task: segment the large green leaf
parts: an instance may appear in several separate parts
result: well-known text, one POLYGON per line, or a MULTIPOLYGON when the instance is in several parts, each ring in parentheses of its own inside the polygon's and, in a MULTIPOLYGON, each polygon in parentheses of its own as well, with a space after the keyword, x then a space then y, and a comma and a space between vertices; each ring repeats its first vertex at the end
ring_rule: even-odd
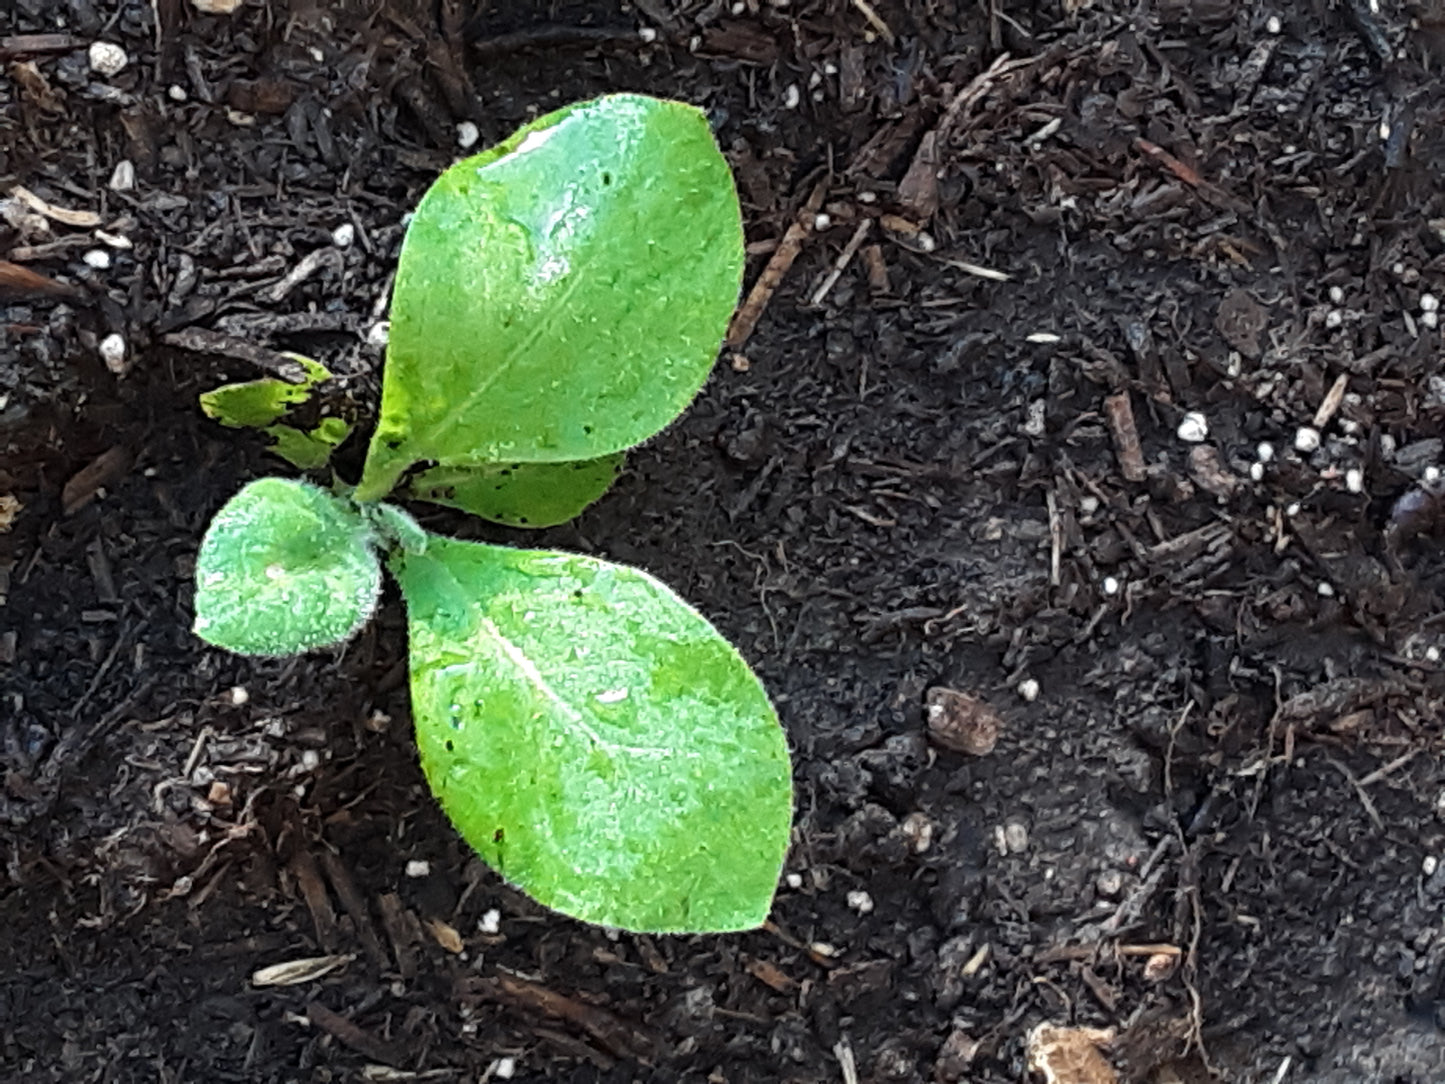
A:
POLYGON ((543 528, 571 521, 610 488, 626 457, 621 452, 598 459, 564 463, 500 463, 461 467, 433 467, 414 478, 407 489, 410 495, 418 499, 464 510, 489 520, 516 527, 543 528))
POLYGON ((391 561, 408 606, 413 710, 422 763, 432 789, 463 836, 497 871, 549 907, 591 922, 645 931, 700 932, 752 928, 765 921, 790 835, 791 772, 785 740, 762 686, 736 652, 701 616, 646 573, 582 556, 504 548, 432 537, 424 555, 399 555, 391 561))
POLYGON ((340 643, 354 634, 373 612, 380 587, 380 563, 373 550, 373 530, 352 504, 307 483, 264 477, 245 486, 216 514, 201 545, 196 564, 195 633, 212 644, 247 655, 287 655, 340 643))
POLYGON ((357 498, 372 501, 388 494, 407 467, 420 460, 455 466, 495 462, 557 462, 593 459, 633 446, 660 430, 681 412, 706 379, 739 292, 743 259, 741 217, 731 175, 701 111, 682 103, 617 94, 568 107, 527 125, 502 144, 456 165, 440 177, 418 206, 405 239, 396 277, 381 412, 357 498))

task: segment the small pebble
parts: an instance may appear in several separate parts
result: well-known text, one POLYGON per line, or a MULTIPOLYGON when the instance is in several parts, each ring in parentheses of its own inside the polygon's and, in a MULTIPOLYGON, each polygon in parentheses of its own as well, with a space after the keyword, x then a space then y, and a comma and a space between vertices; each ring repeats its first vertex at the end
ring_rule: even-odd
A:
POLYGON ((1422 862, 1421 868, 1423 876, 1428 878, 1433 876, 1436 872, 1439 866, 1438 859, 1433 855, 1426 855, 1422 862))
POLYGON ((411 860, 407 862, 405 869, 405 875, 410 878, 421 878, 430 875, 430 866, 428 861, 424 860, 411 860))
POLYGON ((1272 35, 1279 35, 1282 31, 1282 22, 1278 16, 1272 15, 1268 17, 1266 24, 1266 32, 1272 35))
POLYGON ((931 846, 934 832, 933 824, 926 814, 919 812, 912 812, 905 817, 900 826, 901 833, 911 841, 913 851, 919 854, 926 853, 931 846))
POLYGON ((1117 594, 1120 588, 1120 584, 1117 578, 1113 576, 1106 576, 1102 582, 1102 589, 1105 595, 1111 596, 1117 594))
POLYGON ((1332 585, 1326 581, 1321 581, 1317 586, 1317 592, 1319 596, 1327 598, 1334 597, 1335 591, 1332 585))
POLYGON ((638 35, 640 40, 644 43, 650 44, 656 41, 658 37, 658 33, 654 28, 644 27, 639 30, 638 35))
POLYGON ((481 917, 478 924, 479 931, 484 934, 493 935, 499 933, 501 916, 500 911, 494 908, 485 912, 481 917))
POLYGON ((1109 869, 1101 872, 1096 879, 1096 889, 1103 897, 1110 898, 1118 896, 1124 887, 1124 876, 1119 870, 1109 869))
POLYGON ((1331 303, 1338 306, 1344 302, 1344 291, 1342 287, 1336 285, 1330 287, 1328 292, 1331 303))
POLYGON ((92 249, 85 252, 82 257, 84 263, 93 269, 100 270, 108 270, 112 265, 112 259, 109 253, 102 249, 92 249))
POLYGON ((1420 321, 1423 326, 1428 329, 1434 329, 1438 327, 1440 312, 1432 310, 1423 312, 1420 317, 1420 321))
POLYGON ((108 186, 113 191, 119 192, 130 191, 135 187, 136 175, 133 163, 128 160, 121 160, 114 168, 108 186))
POLYGON ((1308 426, 1302 426, 1297 429, 1293 442, 1296 450, 1304 454, 1312 453, 1320 447, 1321 437, 1319 430, 1308 426))
POLYGON ((828 229, 832 223, 831 216, 826 213, 820 213, 815 216, 814 223, 814 231, 822 231, 828 229))
POLYGON ((1206 439, 1209 431, 1207 419, 1202 413, 1192 412, 1186 414, 1179 424, 1176 432, 1179 439, 1188 443, 1200 443, 1206 439))
POLYGON ((869 893, 862 890, 848 891, 846 899, 848 907, 862 915, 870 914, 874 908, 874 903, 869 893))
POLYGON ((1337 328, 1341 326, 1343 322, 1343 315, 1339 309, 1333 309, 1327 313, 1325 323, 1327 328, 1337 328))
POLYGON ((458 146, 464 150, 470 149, 479 141, 480 133, 477 125, 470 121, 462 121, 456 125, 456 137, 458 146))
POLYGON ((123 336, 116 332, 107 336, 99 343, 98 351, 107 368, 112 372, 118 375, 125 373, 128 353, 126 341, 123 336))
POLYGON ((168 89, 167 93, 169 98, 174 102, 179 103, 185 103, 188 99, 188 95, 186 90, 178 84, 172 84, 168 89))
POLYGON ((1262 463, 1268 463, 1273 460, 1275 453, 1274 446, 1270 443, 1266 442, 1262 442, 1257 445, 1256 451, 1257 459, 1262 463))
POLYGON ((516 1060, 512 1057, 503 1057, 494 1062, 492 1076, 497 1079, 504 1080, 510 1079, 516 1074, 516 1060))
POLYGON ((1005 845, 1010 853, 1017 854, 1027 851, 1029 840, 1028 828, 1020 821, 1010 821, 1004 827, 1003 833, 1005 845))
POLYGON ((355 226, 349 222, 338 225, 332 232, 332 243, 339 248, 347 248, 355 241, 355 226))
POLYGON ((1426 660, 1432 663, 1438 663, 1441 658, 1441 650, 1436 646, 1432 645, 1426 648, 1424 655, 1426 660))
POLYGON ((785 90, 783 103, 785 108, 791 110, 795 109, 799 106, 801 99, 801 92, 799 87, 795 84, 790 84, 785 90))
POLYGON ((1434 294, 1426 293, 1421 296, 1419 303, 1419 309, 1423 313, 1439 311, 1439 300, 1434 294))
POLYGON ((1263 480, 1265 473, 1265 465, 1261 462, 1253 462, 1249 469, 1249 475, 1252 481, 1259 482, 1263 480))
POLYGON ((389 321, 378 321, 369 328, 366 334, 366 341, 368 345, 376 349, 384 349, 389 343, 389 321))
POLYGON ((1032 702, 1036 700, 1040 692, 1040 685, 1037 680, 1030 678, 1026 678, 1020 682, 1017 688, 1018 695, 1026 702, 1032 702))
POLYGON ((1358 494, 1363 491, 1363 471, 1359 468, 1351 468, 1346 471, 1345 480, 1347 492, 1358 494))
POLYGON ((247 689, 243 686, 238 685, 233 687, 229 690, 228 697, 231 704, 238 707, 249 703, 249 694, 247 689))
POLYGON ((1440 468, 1432 465, 1425 468, 1423 475, 1423 480, 1428 483, 1432 483, 1437 482, 1441 476, 1440 468))
POLYGON ((803 885, 803 879, 800 873, 793 872, 787 874, 785 880, 788 887, 794 890, 801 889, 803 885))
POLYGON ((109 42, 97 41, 90 45, 88 52, 89 64, 92 70, 101 75, 107 77, 116 75, 127 66, 129 58, 122 46, 109 42))

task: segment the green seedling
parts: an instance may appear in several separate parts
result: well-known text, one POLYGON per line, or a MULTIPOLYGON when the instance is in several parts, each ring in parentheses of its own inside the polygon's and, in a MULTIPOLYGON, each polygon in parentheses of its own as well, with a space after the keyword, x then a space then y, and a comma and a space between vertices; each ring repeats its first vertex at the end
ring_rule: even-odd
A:
MULTIPOLYGON (((740 289, 743 232, 732 178, 701 112, 679 103, 620 94, 568 107, 526 126, 507 141, 446 171, 423 198, 407 231, 396 277, 379 421, 356 487, 267 478, 250 483, 216 515, 198 555, 195 631, 210 643, 245 654, 286 655, 343 643, 371 618, 385 565, 399 584, 407 608, 413 715, 422 765, 430 786, 461 834, 492 868, 544 904, 587 921, 643 931, 702 932, 755 928, 767 916, 791 830, 791 781, 786 741, 762 685, 732 646, 699 614, 649 574, 586 556, 460 541, 430 533, 385 497, 395 492, 518 526, 565 522, 607 490, 626 451, 671 423, 705 381, 740 289)), ((206 408, 231 423, 270 427, 307 390, 265 380, 206 408)))
POLYGON ((331 373, 317 361, 295 354, 288 354, 286 359, 299 370, 300 379, 296 382, 270 378, 223 386, 200 396, 202 411, 227 426, 258 428, 271 439, 273 453, 302 469, 314 469, 326 465, 333 451, 350 435, 351 425, 338 417, 325 417, 309 431, 279 422, 292 408, 308 401, 316 387, 331 378, 331 373))

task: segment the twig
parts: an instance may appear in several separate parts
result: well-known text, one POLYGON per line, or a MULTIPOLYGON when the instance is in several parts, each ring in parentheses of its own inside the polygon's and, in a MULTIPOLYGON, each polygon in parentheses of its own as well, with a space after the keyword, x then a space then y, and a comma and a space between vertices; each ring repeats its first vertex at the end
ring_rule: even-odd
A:
POLYGON ((804 241, 811 234, 816 216, 825 196, 827 184, 826 179, 816 184, 794 222, 790 224, 772 256, 734 317, 725 340, 727 346, 735 350, 740 349, 748 340, 776 291, 800 252, 804 241))
POLYGON ((833 267, 813 294, 810 303, 815 306, 821 304, 858 251, 871 229, 873 220, 867 217, 860 223, 842 250, 833 267))
POLYGON ((949 266, 974 276, 991 281, 1002 282, 1010 281, 1011 277, 1008 273, 966 261, 947 257, 938 257, 939 261, 949 266))
POLYGON ((859 10, 870 24, 890 47, 896 43, 895 35, 889 26, 867 0, 852 0, 853 5, 859 10))
POLYGON ((1368 787, 1380 781, 1393 772, 1408 763, 1421 751, 1417 748, 1410 750, 1386 764, 1362 777, 1359 781, 1359 786, 1368 787))
POLYGON ((1327 761, 1344 775, 1355 790, 1367 814, 1379 832, 1384 832, 1385 828, 1383 821, 1364 787, 1359 779, 1355 777, 1348 767, 1341 762, 1331 757, 1325 757, 1327 761))
POLYGON ((1050 585, 1056 587, 1061 584, 1061 563, 1063 544, 1063 531, 1054 489, 1046 491, 1046 504, 1049 522, 1050 542, 1050 585))
POLYGON ((1349 381, 1349 373, 1340 373, 1322 400, 1312 420, 1313 428, 1322 429, 1327 425, 1342 404, 1349 381))
POLYGON ((395 1068, 401 1068, 408 1060, 406 1052, 363 1029, 344 1016, 333 1011, 318 1002, 311 1002, 307 1007, 307 1016, 312 1024, 331 1035, 342 1043, 368 1058, 395 1068))
POLYGON ((0 39, 0 60, 7 60, 23 56, 50 53, 67 52, 81 48, 85 44, 73 35, 67 33, 15 34, 0 39))

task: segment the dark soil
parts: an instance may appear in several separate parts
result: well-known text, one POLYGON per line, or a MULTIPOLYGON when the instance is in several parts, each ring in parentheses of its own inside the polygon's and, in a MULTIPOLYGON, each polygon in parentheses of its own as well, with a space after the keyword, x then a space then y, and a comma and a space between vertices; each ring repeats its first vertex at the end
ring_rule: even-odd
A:
MULTIPOLYGON (((202 16, 188 0, 7 0, 0 21, 0 282, 0 543, 0 1080, 65 1082, 413 1080, 1020 1081, 1037 1024, 1114 1029, 1104 1050, 1122 1081, 1412 1082, 1445 1080, 1445 774, 1441 768, 1445 581, 1436 493, 1445 379, 1430 299, 1445 297, 1445 19, 1438 3, 1055 0, 877 0, 886 35, 846 0, 496 4, 247 0, 233 16, 202 16), (558 104, 620 88, 677 96, 707 108, 741 181, 755 279, 791 222, 810 231, 747 344, 730 351, 686 418, 637 453, 613 494, 543 542, 642 565, 681 590, 742 647, 775 695, 797 756, 797 838, 769 928, 749 935, 682 939, 617 935, 541 912, 472 859, 425 792, 409 734, 402 613, 395 601, 342 653, 260 662, 205 649, 189 632, 190 567, 208 517, 249 477, 286 470, 252 436, 208 423, 194 396, 294 348, 333 367, 348 410, 373 410, 389 274, 409 207, 459 150, 456 124, 475 123, 483 145, 558 104), (979 697, 1001 726, 994 751, 970 757, 929 740, 924 695, 940 685, 979 697), (297 986, 253 986, 259 967, 332 954, 342 966, 297 986), (110 77, 91 71, 86 50, 97 39, 123 46, 129 63, 110 77), (17 185, 100 226, 46 219, 11 191, 17 185), (113 334, 128 350, 112 371, 99 348, 113 334), (1299 427, 1319 430, 1319 448, 1296 451, 1299 427), (1127 401, 1140 447, 1118 422, 1127 401)), ((520 542, 537 539, 417 509, 441 529, 520 542)))

